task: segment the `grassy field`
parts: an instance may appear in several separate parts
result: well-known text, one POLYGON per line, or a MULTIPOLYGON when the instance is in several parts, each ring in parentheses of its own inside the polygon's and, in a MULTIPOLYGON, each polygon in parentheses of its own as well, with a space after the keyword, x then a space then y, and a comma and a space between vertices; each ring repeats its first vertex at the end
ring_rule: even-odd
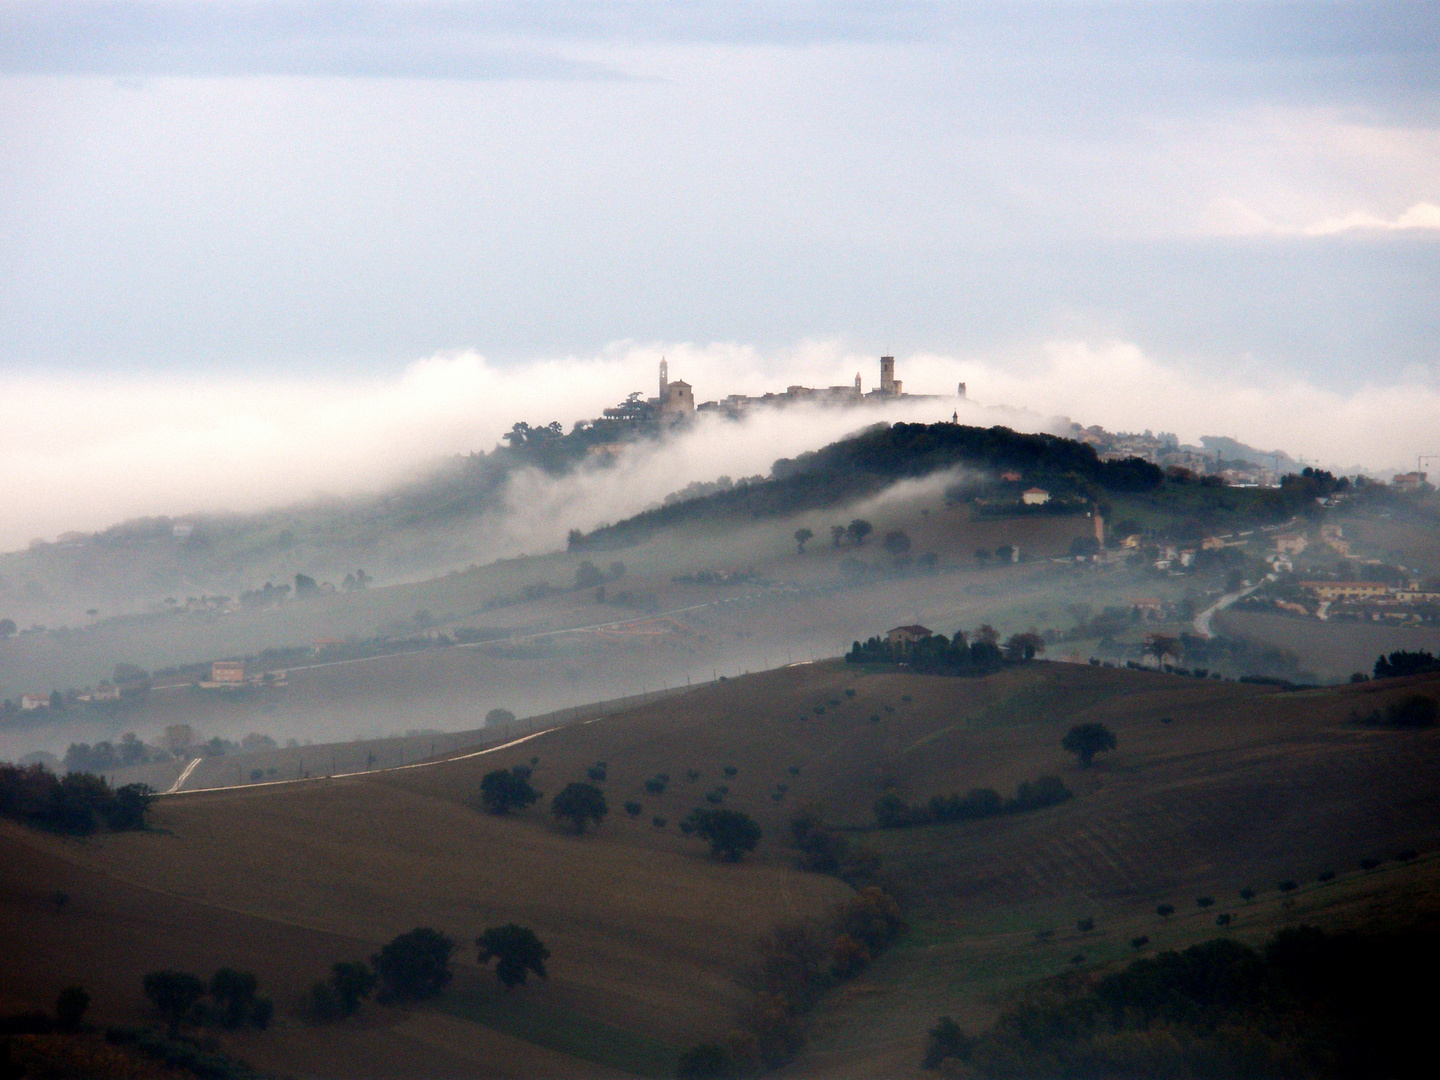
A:
POLYGON ((1416 627, 1363 623, 1346 623, 1297 618, 1286 615, 1226 610, 1216 617, 1215 626, 1219 632, 1246 639, 1263 647, 1278 648, 1295 654, 1302 669, 1313 671, 1322 679, 1343 679, 1355 672, 1371 674, 1377 657, 1399 650, 1440 652, 1440 627, 1416 627))
POLYGON ((67 982, 90 987, 98 1020, 135 1023, 146 1016, 138 985, 145 970, 172 965, 205 973, 222 964, 253 968, 281 1007, 276 1031, 233 1038, 233 1050, 263 1067, 302 1076, 665 1075, 680 1048, 725 1033, 741 1003, 752 941, 772 924, 815 916, 849 892, 835 879, 798 872, 783 838, 790 814, 807 803, 882 855, 885 883, 905 900, 911 929, 898 948, 829 999, 814 1020, 810 1048, 791 1069, 801 1075, 911 1075, 927 1028, 943 1012, 979 1027, 1018 986, 1083 959, 1086 966, 1125 960, 1138 933, 1165 947, 1213 935, 1215 911, 1234 913, 1233 933, 1252 940, 1296 918, 1338 919, 1420 903, 1432 894, 1434 858, 1360 874, 1359 859, 1440 848, 1440 736, 1357 728, 1346 719, 1418 688, 1434 695, 1440 680, 1401 680, 1295 693, 1175 676, 1040 662, 975 680, 860 671, 829 661, 719 682, 474 758, 358 777, 179 795, 159 802, 151 831, 74 841, 0 828, 0 938, 13 964, 4 1004, 48 1003, 67 982), (336 960, 366 957, 392 935, 429 924, 458 940, 456 981, 431 1008, 408 1012, 371 1007, 360 1021, 315 1029, 293 1016, 299 993, 336 960), (549 794, 604 761, 611 817, 590 836, 569 836, 539 806, 515 819, 489 818, 469 806, 486 770, 535 760, 535 784, 549 794), (871 829, 873 801, 892 792, 912 801, 983 785, 1005 791, 1045 773, 1060 775, 1077 797, 1058 807, 983 821, 882 831, 871 829), (507 995, 475 963, 471 942, 483 927, 513 920, 534 927, 552 951, 551 978, 507 995), (754 815, 766 836, 743 864, 716 863, 675 824, 721 784, 725 803, 754 815), (1099 720, 1115 730, 1120 748, 1083 771, 1058 745, 1070 723, 1099 720), (644 782, 662 772, 671 777, 663 795, 646 791, 644 782), (1275 889, 1287 877, 1303 885, 1286 903, 1275 889), (1259 892, 1253 905, 1237 898, 1246 885, 1259 892))

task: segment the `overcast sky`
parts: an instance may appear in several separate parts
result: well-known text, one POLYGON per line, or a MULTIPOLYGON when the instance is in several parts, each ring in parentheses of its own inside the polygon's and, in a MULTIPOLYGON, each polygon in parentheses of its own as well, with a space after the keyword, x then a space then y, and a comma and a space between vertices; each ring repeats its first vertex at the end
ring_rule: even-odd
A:
MULTIPOLYGON (((627 348, 648 366, 608 398, 649 386, 651 348, 740 349, 776 381, 822 382, 830 366, 804 367, 806 357, 937 357, 934 391, 963 368, 996 394, 1025 392, 1025 377, 1080 349, 1104 389, 1074 419, 1116 426, 1153 408, 1158 429, 1176 409, 1103 358, 1133 355, 1197 392, 1261 394, 1230 430, 1181 431, 1279 443, 1296 418, 1267 431, 1263 417, 1293 411, 1294 390, 1353 409, 1359 399, 1440 403, 1440 5, 1432 3, 852 3, 842 2, 396 3, 0 2, 0 398, 0 422, 26 413, 28 429, 82 396, 246 384, 255 402, 299 377, 388 394, 430 357, 474 354, 502 372, 610 363, 627 348)), ((1424 423, 1382 445, 1333 439, 1319 415, 1309 454, 1386 468, 1429 450, 1424 423)), ((0 433, 0 472, 29 448, 0 433)), ((735 388, 696 385, 701 399, 735 388)))

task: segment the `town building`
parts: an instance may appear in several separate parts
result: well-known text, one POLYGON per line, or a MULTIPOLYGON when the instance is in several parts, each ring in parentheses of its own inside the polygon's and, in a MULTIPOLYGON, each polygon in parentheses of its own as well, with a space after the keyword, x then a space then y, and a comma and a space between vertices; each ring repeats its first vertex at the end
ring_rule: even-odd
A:
POLYGON ((243 661, 213 661, 211 672, 211 682, 219 684, 239 685, 245 683, 245 665, 243 661))
POLYGON ((1032 487, 1025 490, 1022 495, 1022 502, 1026 505, 1043 505, 1049 502, 1051 497, 1047 490, 1037 487, 1032 487))
POLYGON ((1382 582, 1366 581, 1301 581, 1301 587, 1312 592, 1322 601, 1357 600, 1381 598, 1389 596, 1389 587, 1382 582))

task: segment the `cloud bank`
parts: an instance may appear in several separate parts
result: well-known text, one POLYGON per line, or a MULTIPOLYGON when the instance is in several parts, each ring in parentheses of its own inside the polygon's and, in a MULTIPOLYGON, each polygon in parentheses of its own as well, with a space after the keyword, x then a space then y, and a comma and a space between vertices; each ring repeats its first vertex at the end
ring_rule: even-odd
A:
MULTIPOLYGON (((443 455, 491 449, 513 422, 574 424, 637 390, 653 395, 659 358, 696 388, 697 400, 782 389, 788 384, 841 385, 860 373, 868 390, 876 381, 877 360, 833 342, 811 342, 773 353, 738 344, 638 344, 624 341, 591 356, 570 356, 502 368, 471 352, 430 357, 389 378, 0 376, 0 490, 6 493, 0 550, 70 530, 93 531, 133 516, 264 508, 327 492, 341 494, 384 488, 443 455)), ((1210 433, 1344 467, 1356 462, 1376 471, 1407 466, 1417 453, 1435 451, 1433 430, 1440 403, 1436 372, 1419 367, 1397 373, 1391 381, 1332 392, 1292 376, 1267 377, 1243 364, 1232 379, 1218 378, 1149 356, 1134 343, 1057 340, 1006 356, 960 357, 925 352, 897 358, 907 391, 942 397, 878 412, 789 411, 765 416, 746 429, 706 422, 664 454, 627 458, 615 471, 531 492, 555 522, 581 526, 625 516, 691 481, 765 473, 775 459, 815 448, 875 419, 937 421, 960 410, 962 422, 1059 430, 1059 415, 1116 430, 1171 430, 1189 442, 1210 433), (954 398, 959 381, 968 383, 969 402, 954 398)), ((527 539, 539 545, 554 539, 545 526, 527 539)))

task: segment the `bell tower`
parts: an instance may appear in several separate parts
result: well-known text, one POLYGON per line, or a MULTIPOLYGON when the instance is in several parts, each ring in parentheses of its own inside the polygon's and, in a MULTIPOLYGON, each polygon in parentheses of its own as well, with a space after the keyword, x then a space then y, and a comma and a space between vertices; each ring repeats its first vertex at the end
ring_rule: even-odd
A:
POLYGON ((668 365, 666 360, 662 357, 659 366, 659 400, 663 403, 666 398, 668 382, 668 365))

